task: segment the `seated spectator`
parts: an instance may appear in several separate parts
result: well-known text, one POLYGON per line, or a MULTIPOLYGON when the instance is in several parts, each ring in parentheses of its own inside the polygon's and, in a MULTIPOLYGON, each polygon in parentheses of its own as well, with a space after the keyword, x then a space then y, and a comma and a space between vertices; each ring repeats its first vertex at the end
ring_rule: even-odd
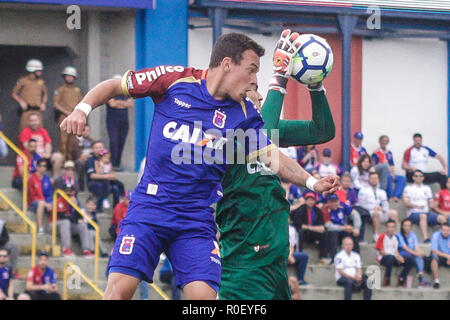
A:
POLYGON ((396 228, 396 222, 392 220, 388 220, 386 223, 386 229, 385 233, 381 233, 376 243, 375 248, 377 251, 377 262, 386 267, 383 285, 387 287, 390 286, 391 274, 393 266, 404 266, 398 280, 398 286, 404 286, 407 277, 411 269, 414 265, 414 259, 411 257, 402 257, 398 251, 399 243, 397 237, 395 236, 396 228))
POLYGON ((19 248, 17 244, 11 241, 9 235, 8 231, 6 227, 6 222, 2 219, 0 219, 0 249, 3 249, 8 250, 8 260, 10 260, 10 265, 16 279, 22 279, 19 275, 17 271, 17 263, 19 255, 19 248))
POLYGON ((393 220, 398 224, 398 215, 397 211, 389 208, 389 203, 387 199, 387 196, 385 191, 378 187, 379 180, 377 172, 371 172, 369 176, 369 186, 361 189, 358 194, 358 208, 360 212, 364 211, 368 212, 373 223, 374 231, 374 242, 376 242, 379 235, 380 223, 384 223, 389 219, 393 220))
MULTIPOLYGON (((71 249, 72 235, 79 235, 82 249, 83 251, 83 257, 87 258, 91 258, 95 255, 89 250, 89 237, 87 225, 84 221, 82 216, 76 212, 64 198, 58 196, 57 203, 57 220, 56 225, 60 235, 62 248, 63 257, 73 257, 74 255, 71 249)), ((73 187, 67 187, 63 190, 70 198, 72 202, 77 203, 73 187)), ((51 216, 49 222, 51 229, 53 221, 51 216)))
POLYGON ((298 147, 297 152, 297 161, 304 169, 310 173, 311 173, 319 158, 317 150, 315 149, 315 145, 306 145, 308 146, 298 147))
POLYGON ((171 264, 169 260, 165 254, 164 256, 164 260, 161 268, 159 272, 159 278, 161 282, 169 285, 171 289, 172 296, 171 299, 174 300, 180 300, 180 292, 176 285, 175 277, 173 271, 171 264))
MULTIPOLYGON (((86 200, 85 206, 83 212, 93 221, 98 224, 98 222, 95 211, 96 207, 96 199, 94 195, 90 194, 86 200)), ((87 224, 89 242, 88 249, 91 253, 95 252, 95 244, 96 230, 91 224, 87 223, 86 218, 78 222, 87 224)), ((108 256, 106 248, 100 238, 99 240, 99 249, 101 257, 106 257, 108 256)))
POLYGON ((425 175, 424 184, 430 184, 436 182, 440 184, 441 189, 446 189, 446 184, 448 172, 448 167, 445 159, 430 148, 422 145, 422 136, 419 132, 413 135, 413 146, 407 149, 404 154, 402 166, 402 169, 406 170, 406 175, 408 182, 413 183, 414 170, 421 170, 425 175), (438 172, 427 172, 427 168, 428 160, 430 156, 438 159, 442 166, 442 170, 438 172))
POLYGON ((295 265, 297 270, 297 277, 299 286, 305 286, 309 284, 304 280, 304 278, 308 261, 308 254, 296 250, 299 242, 299 239, 297 231, 294 226, 293 227, 290 223, 289 228, 289 255, 287 261, 288 265, 295 265))
POLYGON ((428 234, 427 227, 445 223, 448 218, 444 215, 440 215, 434 212, 430 212, 429 207, 433 205, 432 200, 433 198, 431 188, 427 185, 423 185, 424 175, 422 171, 415 169, 413 176, 414 183, 407 186, 404 191, 403 198, 403 202, 407 209, 407 217, 411 220, 413 224, 419 225, 424 239, 424 243, 431 243, 428 234))
POLYGON ((364 300, 371 300, 372 290, 368 288, 367 284, 368 280, 368 277, 362 273, 362 264, 360 255, 356 252, 352 251, 353 247, 353 239, 349 237, 345 237, 342 241, 342 249, 335 257, 335 277, 337 285, 345 287, 344 300, 352 300, 352 291, 360 291, 362 288, 364 292, 364 300))
POLYGON ((6 248, 1 248, 0 251, 0 300, 14 300, 14 275, 12 269, 12 267, 8 265, 9 259, 9 252, 6 248))
POLYGON ((114 206, 119 202, 120 198, 120 192, 119 188, 115 185, 111 185, 111 181, 118 180, 113 172, 107 173, 98 173, 96 170, 96 161, 99 161, 100 154, 104 149, 103 142, 98 141, 93 144, 93 154, 87 161, 85 165, 88 184, 88 190, 92 193, 97 197, 97 210, 96 208, 97 213, 103 212, 103 205, 108 203, 104 202, 109 194, 113 193, 114 202, 114 206))
POLYGON ((449 224, 450 222, 450 176, 448 179, 447 177, 446 189, 441 189, 435 196, 432 208, 435 211, 439 214, 447 217, 447 220, 449 224))
POLYGON ((73 146, 70 148, 73 152, 72 158, 75 159, 75 166, 78 178, 79 186, 79 191, 85 191, 85 179, 86 181, 85 172, 85 164, 88 159, 92 156, 92 145, 94 141, 90 136, 90 125, 86 124, 82 134, 80 137, 76 136, 76 139, 72 139, 73 146))
POLYGON ((439 266, 443 266, 449 269, 450 265, 450 225, 447 223, 443 223, 440 228, 441 229, 437 231, 432 235, 431 248, 431 259, 432 257, 431 265, 431 269, 434 283, 433 284, 433 288, 438 289, 440 288, 439 273, 439 266))
POLYGON ((46 129, 41 127, 41 121, 38 115, 34 113, 30 113, 28 117, 28 126, 20 133, 18 138, 19 142, 19 149, 24 150, 30 149, 28 147, 29 140, 32 139, 36 140, 37 144, 36 151, 40 157, 46 159, 48 166, 51 166, 53 177, 55 178, 60 175, 60 170, 64 161, 63 156, 60 152, 56 152, 52 153, 52 147, 51 143, 52 141, 46 129))
POLYGON ((325 177, 332 174, 341 176, 344 172, 344 169, 339 166, 338 164, 334 163, 332 163, 332 153, 330 149, 327 148, 322 151, 322 161, 317 163, 315 167, 321 178, 325 177))
POLYGON ((57 179, 55 180, 54 185, 55 189, 64 189, 68 187, 70 187, 74 189, 76 196, 78 193, 78 183, 75 174, 75 164, 73 161, 69 160, 64 162, 64 171, 62 175, 57 179))
MULTIPOLYGON (((28 162, 28 170, 29 174, 35 173, 36 169, 37 161, 42 158, 36 153, 37 144, 35 139, 31 139, 28 141, 27 148, 23 152, 27 158, 28 162)), ((22 190, 23 186, 24 163, 24 159, 18 155, 16 157, 16 161, 13 173, 12 183, 12 187, 19 190, 22 190)))
POLYGON ((362 188, 369 186, 368 179, 369 181, 369 172, 376 172, 372 165, 371 157, 367 154, 363 154, 359 159, 357 165, 350 170, 350 174, 352 178, 354 188, 358 191, 362 188))
POLYGON ((49 255, 46 251, 41 251, 38 255, 38 264, 33 268, 29 271, 26 284, 26 292, 31 298, 31 300, 62 300, 58 292, 57 283, 57 278, 56 274, 53 269, 48 266, 49 260, 49 255))
POLYGON ((372 160, 375 165, 384 164, 389 165, 389 171, 387 183, 387 189, 386 191, 389 199, 394 199, 392 200, 397 201, 402 197, 403 190, 406 184, 406 179, 404 176, 396 175, 395 172, 395 167, 392 152, 386 148, 389 143, 389 138, 386 134, 379 137, 379 142, 380 148, 374 151, 372 155, 372 160), (395 189, 396 190, 392 191, 392 184, 395 183, 395 189))
POLYGON ((121 202, 118 203, 114 208, 110 226, 109 231, 111 238, 115 240, 117 236, 119 233, 119 229, 120 221, 124 218, 125 218, 128 208, 131 196, 131 191, 127 191, 124 197, 121 202))
POLYGON ((362 146, 362 141, 364 137, 362 133, 363 132, 358 131, 354 133, 351 145, 350 146, 350 162, 351 166, 355 166, 357 165, 359 160, 362 155, 367 154, 367 150, 362 146))
POLYGON ((302 194, 299 187, 283 179, 281 179, 281 184, 286 193, 286 199, 289 201, 290 205, 290 210, 292 211, 296 209, 302 205, 303 204, 302 200, 301 202, 302 194))
POLYGON ((52 209, 52 195, 53 193, 51 180, 49 176, 45 175, 47 168, 47 162, 44 158, 37 161, 37 168, 35 173, 30 176, 28 184, 28 200, 29 210, 37 214, 38 234, 44 234, 44 230, 43 219, 45 212, 50 213, 52 209))
POLYGON ((354 241, 355 251, 359 253, 359 245, 357 241, 355 241, 360 235, 361 222, 361 218, 358 212, 351 207, 344 204, 339 201, 339 200, 336 194, 327 196, 327 203, 324 207, 323 211, 324 215, 325 227, 328 233, 328 244, 330 256, 333 260, 338 246, 344 237, 351 237, 354 241))
POLYGON ((423 276, 424 268, 424 253, 422 249, 418 246, 419 242, 417 237, 415 233, 411 232, 412 226, 412 222, 408 219, 404 219, 401 223, 401 228, 400 232, 397 236, 399 243, 399 252, 401 256, 405 258, 410 257, 414 260, 417 272, 419 287, 428 287, 428 285, 425 281, 423 276))
POLYGON ((329 264, 330 260, 328 259, 327 238, 322 211, 316 206, 316 195, 310 191, 309 193, 305 194, 305 203, 297 209, 293 211, 291 211, 290 216, 292 223, 299 235, 300 241, 298 244, 299 251, 303 251, 303 243, 319 243, 319 257, 321 264, 329 264))
POLYGON ((356 189, 352 188, 352 179, 349 173, 344 173, 341 177, 341 187, 336 193, 336 194, 341 202, 345 203, 347 205, 352 206, 356 205, 357 201, 358 201, 356 189))
MULTIPOLYGON (((299 204, 301 205, 305 204, 305 195, 309 193, 311 193, 315 194, 316 198, 316 206, 320 209, 322 209, 327 200, 327 198, 325 197, 320 193, 315 192, 305 187, 303 190, 302 195, 302 196, 299 200, 299 204)), ((311 173, 312 176, 318 180, 320 180, 321 179, 319 173, 316 171, 318 170, 313 169, 311 173)))
MULTIPOLYGON (((95 165, 96 173, 99 174, 107 174, 114 173, 114 170, 111 161, 111 154, 107 149, 103 149, 100 153, 98 158, 99 159, 95 161, 95 165)), ((115 189, 119 190, 119 193, 122 197, 124 193, 124 187, 123 183, 122 183, 116 179, 117 180, 110 180, 109 182, 111 186, 115 191, 115 189)), ((107 204, 105 207, 105 199, 103 205, 106 209, 110 207, 108 200, 106 199, 107 204)), ((114 201, 114 207, 117 203, 117 201, 114 201)))

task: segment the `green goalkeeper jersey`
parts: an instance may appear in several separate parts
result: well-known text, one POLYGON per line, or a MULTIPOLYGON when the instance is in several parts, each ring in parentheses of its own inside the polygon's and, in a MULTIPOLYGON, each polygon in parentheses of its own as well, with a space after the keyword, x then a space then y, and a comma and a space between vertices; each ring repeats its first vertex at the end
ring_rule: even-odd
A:
MULTIPOLYGON (((223 268, 254 268, 264 266, 287 259, 289 251, 289 243, 288 220, 290 209, 290 205, 285 196, 285 192, 281 185, 279 177, 271 172, 263 163, 230 164, 222 180, 223 196, 216 206, 216 220, 220 234, 220 244, 223 268)), ((323 143, 330 140, 334 137, 335 129, 330 109, 324 91, 310 93, 313 107, 313 121, 289 120, 279 120, 283 99, 283 95, 278 91, 270 90, 261 112, 269 137, 272 129, 279 129, 279 141, 281 147, 323 143)))

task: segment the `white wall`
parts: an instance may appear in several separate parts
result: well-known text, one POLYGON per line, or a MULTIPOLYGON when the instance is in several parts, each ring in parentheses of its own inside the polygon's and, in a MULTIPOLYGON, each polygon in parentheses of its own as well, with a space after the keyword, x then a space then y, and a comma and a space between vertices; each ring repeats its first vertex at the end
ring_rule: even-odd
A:
MULTIPOLYGON (((412 145, 412 136, 416 131, 423 135, 423 144, 428 146, 448 160, 447 129, 447 83, 448 79, 447 70, 447 47, 444 41, 425 39, 385 39, 383 40, 363 40, 362 75, 362 129, 365 136, 364 145, 370 153, 378 147, 378 137, 383 134, 387 134, 390 138, 391 143, 388 147, 392 150, 397 169, 401 170, 401 163, 404 151, 412 145)), ((440 170, 440 163, 432 158, 429 162, 428 170, 440 170)))

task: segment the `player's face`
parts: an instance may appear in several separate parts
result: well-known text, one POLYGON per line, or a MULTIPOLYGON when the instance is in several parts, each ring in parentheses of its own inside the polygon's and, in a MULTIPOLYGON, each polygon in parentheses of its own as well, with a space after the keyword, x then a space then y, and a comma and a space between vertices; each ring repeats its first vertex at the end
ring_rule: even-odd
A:
POLYGON ((369 176, 369 183, 372 187, 376 187, 377 186, 379 182, 379 178, 378 175, 374 174, 373 174, 369 176))
POLYGON ((418 137, 417 137, 413 139, 414 145, 414 147, 419 148, 422 146, 422 138, 418 137))
POLYGON ((258 55, 252 50, 247 50, 243 52, 242 57, 240 64, 236 64, 231 61, 228 66, 229 70, 226 77, 226 83, 223 83, 227 89, 227 93, 232 100, 239 102, 246 97, 246 93, 256 87, 257 87, 257 73, 259 70, 260 63, 258 55))
POLYGON ((31 129, 33 130, 37 130, 39 128, 40 124, 40 120, 38 116, 36 115, 31 115, 28 120, 28 124, 31 129))
POLYGON ((255 105, 260 112, 262 106, 261 103, 263 99, 263 98, 259 92, 255 89, 251 89, 253 90, 248 91, 246 95, 255 105))

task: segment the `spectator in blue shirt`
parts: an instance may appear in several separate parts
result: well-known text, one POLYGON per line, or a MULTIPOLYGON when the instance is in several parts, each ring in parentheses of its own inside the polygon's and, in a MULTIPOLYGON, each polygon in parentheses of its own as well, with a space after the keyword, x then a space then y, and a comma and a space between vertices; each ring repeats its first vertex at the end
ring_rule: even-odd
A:
POLYGON ((319 158, 317 150, 315 149, 315 145, 306 145, 308 146, 299 147, 297 150, 297 161, 304 169, 310 173, 311 173, 315 166, 318 161, 319 158))
POLYGON ((48 266, 49 260, 49 256, 48 252, 42 251, 38 254, 38 264, 33 268, 32 268, 28 274, 26 285, 26 293, 30 296, 32 300, 60 300, 61 298, 58 292, 57 283, 57 279, 56 274, 53 269, 48 266))
POLYGON ((432 274, 434 281, 433 288, 439 289, 440 285, 439 278, 439 266, 450 267, 450 226, 447 222, 441 225, 441 229, 437 231, 432 235, 431 246, 431 259, 432 257, 431 268, 432 274))
POLYGON ((408 219, 404 219, 401 223, 401 230, 397 235, 399 246, 399 252, 405 259, 409 257, 414 259, 416 267, 418 277, 419 287, 426 287, 429 285, 425 281, 423 277, 424 267, 424 257, 425 255, 423 251, 418 245, 419 243, 418 238, 414 232, 411 232, 412 226, 412 222, 408 219))
POLYGON ((159 275, 160 281, 169 285, 170 285, 172 294, 172 300, 180 300, 180 293, 178 288, 176 287, 175 282, 175 278, 172 267, 168 258, 165 256, 163 264, 159 272, 159 275))
POLYGON ((14 289, 13 284, 14 276, 11 268, 8 264, 9 258, 9 251, 5 249, 0 249, 0 300, 14 300, 14 289))

